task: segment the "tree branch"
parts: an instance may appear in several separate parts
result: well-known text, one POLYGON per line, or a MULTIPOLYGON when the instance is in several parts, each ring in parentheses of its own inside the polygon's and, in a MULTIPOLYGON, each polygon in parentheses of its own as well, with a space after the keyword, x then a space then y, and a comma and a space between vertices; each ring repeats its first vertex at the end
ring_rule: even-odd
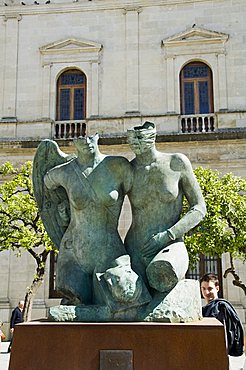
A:
POLYGON ((226 219, 229 227, 231 228, 229 229, 232 229, 234 233, 234 236, 236 236, 236 228, 232 223, 230 217, 227 217, 226 219))
POLYGON ((226 278, 230 272, 234 278, 233 282, 232 280, 233 285, 234 285, 242 289, 243 290, 245 295, 246 295, 246 286, 240 279, 239 275, 236 273, 235 268, 233 261, 233 258, 231 252, 230 255, 230 261, 231 267, 225 270, 223 277, 226 278))
POLYGON ((32 249, 30 248, 31 249, 27 249, 27 250, 35 259, 37 263, 38 264, 40 260, 40 258, 38 254, 32 249))

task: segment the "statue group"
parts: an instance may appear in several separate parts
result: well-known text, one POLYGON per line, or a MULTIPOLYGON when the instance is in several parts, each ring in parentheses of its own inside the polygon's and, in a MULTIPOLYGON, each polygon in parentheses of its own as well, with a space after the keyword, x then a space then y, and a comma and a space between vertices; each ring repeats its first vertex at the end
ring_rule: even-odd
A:
MULTIPOLYGON (((130 163, 125 157, 104 155, 98 150, 98 135, 82 137, 73 140, 77 153, 73 155, 65 155, 53 140, 45 140, 40 143, 34 159, 33 174, 34 191, 43 222, 51 239, 59 251, 57 263, 56 288, 64 296, 60 305, 50 309, 50 319, 62 321, 172 321, 166 312, 172 311, 175 317, 175 307, 169 307, 175 296, 179 299, 179 285, 185 283, 184 277, 188 268, 188 255, 183 240, 183 235, 196 226, 205 215, 206 208, 202 194, 188 158, 183 154, 158 152, 155 146, 156 132, 155 124, 147 121, 141 126, 134 127, 127 132, 130 147, 136 156, 130 163), (118 232, 118 223, 124 199, 127 194, 130 202, 132 213, 132 223, 123 242, 118 232), (184 196, 189 204, 189 211, 181 217, 184 196)), ((180 315, 179 321, 187 321, 180 315)), ((201 299, 197 293, 195 298, 201 299)))

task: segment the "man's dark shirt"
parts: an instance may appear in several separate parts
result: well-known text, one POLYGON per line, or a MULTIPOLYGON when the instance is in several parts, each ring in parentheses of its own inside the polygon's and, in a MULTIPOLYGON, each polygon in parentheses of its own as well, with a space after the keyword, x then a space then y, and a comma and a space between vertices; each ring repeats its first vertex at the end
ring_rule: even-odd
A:
POLYGON ((204 317, 214 317, 220 321, 226 328, 227 338, 228 354, 232 356, 241 356, 244 351, 244 334, 242 324, 235 310, 231 304, 227 301, 223 299, 215 299, 202 308, 202 312, 204 317))
POLYGON ((16 307, 12 312, 10 323, 10 328, 14 328, 16 324, 21 323, 23 320, 22 316, 22 312, 19 307, 16 307))

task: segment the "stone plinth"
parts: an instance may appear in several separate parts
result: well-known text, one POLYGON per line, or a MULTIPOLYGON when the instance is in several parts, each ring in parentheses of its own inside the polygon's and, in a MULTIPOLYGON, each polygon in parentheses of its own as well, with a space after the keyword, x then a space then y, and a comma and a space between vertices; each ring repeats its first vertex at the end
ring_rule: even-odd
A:
POLYGON ((220 370, 228 370, 228 359, 226 353, 224 331, 222 324, 213 318, 207 318, 198 322, 188 323, 64 323, 37 322, 25 323, 16 326, 10 362, 9 370, 79 370, 108 370, 107 363, 111 363, 110 369, 149 370, 192 370, 196 369, 209 370, 213 369, 220 370))

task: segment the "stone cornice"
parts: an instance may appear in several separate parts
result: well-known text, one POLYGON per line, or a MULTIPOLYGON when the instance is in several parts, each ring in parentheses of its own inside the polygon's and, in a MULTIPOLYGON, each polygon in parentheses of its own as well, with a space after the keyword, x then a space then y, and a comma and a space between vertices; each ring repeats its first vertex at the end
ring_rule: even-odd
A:
POLYGON ((3 18, 4 22, 5 22, 11 19, 11 20, 16 19, 18 21, 20 21, 22 18, 21 14, 14 12, 6 12, 3 16, 3 18))
MULTIPOLYGON (((210 0, 153 0, 119 1, 109 0, 104 1, 100 0, 93 0, 93 2, 89 2, 84 0, 79 0, 73 3, 73 0, 65 2, 58 3, 54 2, 57 0, 51 0, 50 4, 41 3, 46 0, 40 0, 40 5, 29 4, 30 0, 26 0, 26 5, 24 6, 19 4, 13 5, 11 4, 7 7, 2 4, 2 7, 0 4, 0 16, 5 16, 7 12, 8 14, 17 12, 23 15, 50 14, 64 13, 81 12, 93 11, 108 10, 114 10, 137 9, 145 7, 164 6, 174 6, 178 5, 211 2, 210 0)), ((4 1, 8 3, 8 0, 4 1)))
MULTIPOLYGON (((157 143, 166 142, 203 142, 210 141, 229 140, 233 140, 246 141, 246 128, 243 129, 234 129, 222 130, 214 132, 206 133, 191 133, 187 134, 175 133, 170 134, 168 133, 158 132, 156 140, 157 143)), ((29 139, 16 139, 0 140, 0 149, 13 147, 18 148, 36 148, 39 144, 41 140, 36 140, 32 139, 28 140, 29 139)), ((116 145, 127 144, 127 137, 125 133, 117 134, 107 135, 100 134, 99 143, 101 145, 116 145)), ((60 139, 55 141, 59 142, 59 146, 70 147, 73 143, 73 139, 60 139)))

